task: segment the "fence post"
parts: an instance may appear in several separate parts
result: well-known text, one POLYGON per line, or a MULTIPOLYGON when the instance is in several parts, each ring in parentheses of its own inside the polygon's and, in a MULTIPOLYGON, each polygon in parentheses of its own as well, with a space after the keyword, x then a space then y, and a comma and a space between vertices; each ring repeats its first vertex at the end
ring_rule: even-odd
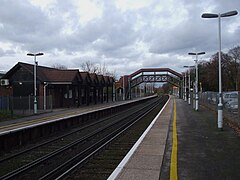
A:
POLYGON ((13 107, 14 109, 13 104, 13 97, 11 96, 9 96, 9 101, 10 103, 9 104, 10 108, 9 106, 11 113, 11 118, 13 118, 13 107))
POLYGON ((31 111, 31 98, 29 94, 28 99, 28 103, 29 115, 31 111))
POLYGON ((52 95, 49 96, 50 100, 49 98, 50 102, 50 106, 52 112, 53 110, 53 106, 52 95))

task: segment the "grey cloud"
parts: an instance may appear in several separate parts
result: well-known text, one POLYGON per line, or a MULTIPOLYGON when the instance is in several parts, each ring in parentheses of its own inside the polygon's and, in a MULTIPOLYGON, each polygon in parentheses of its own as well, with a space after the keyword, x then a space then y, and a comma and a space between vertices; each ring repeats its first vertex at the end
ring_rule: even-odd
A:
POLYGON ((0 11, 0 21, 3 25, 3 28, 0 29, 1 37, 2 40, 7 40, 11 42, 19 45, 23 50, 34 51, 38 50, 45 51, 52 50, 60 45, 64 44, 65 38, 61 37, 60 34, 63 22, 62 23, 61 17, 49 17, 41 11, 41 9, 33 6, 26 1, 14 0, 7 1, 5 0, 1 2, 0 11))
POLYGON ((3 50, 1 47, 0 50, 0 57, 7 56, 12 56, 16 54, 16 52, 12 50, 3 50))
MULTIPOLYGON (((99 17, 83 25, 79 23, 79 17, 77 10, 72 1, 59 1, 46 11, 32 5, 26 0, 2 0, 0 8, 0 42, 8 42, 19 48, 21 52, 30 51, 42 51, 49 55, 50 59, 42 60, 46 64, 52 65, 55 62, 64 64, 68 67, 79 67, 82 61, 87 60, 98 63, 106 63, 112 69, 116 68, 118 72, 126 74, 142 66, 147 67, 170 67, 178 69, 182 66, 181 63, 186 63, 186 61, 181 61, 179 56, 185 56, 190 51, 205 51, 212 54, 218 47, 217 20, 207 20, 201 18, 201 14, 210 7, 217 12, 223 12, 235 9, 240 6, 240 0, 227 1, 223 0, 212 0, 200 2, 196 0, 192 1, 185 0, 177 1, 182 5, 181 9, 176 6, 176 12, 172 11, 164 11, 167 1, 160 2, 157 0, 153 2, 151 6, 133 10, 122 11, 116 8, 113 1, 103 1, 103 17, 99 17), (174 19, 169 20, 175 13, 183 11, 187 13, 180 23, 176 23, 174 19), (138 41, 140 41, 150 47, 141 52, 135 48, 138 41), (73 34, 63 34, 64 29, 70 25, 73 29, 73 34), (93 51, 97 54, 87 56, 79 55, 80 53, 93 51), (158 12, 153 10, 156 5, 162 5, 163 11, 158 12), (153 23, 160 19, 164 21, 161 27, 153 23), (165 57, 159 56, 159 54, 169 54, 165 57), (61 52, 66 57, 60 57, 61 52), (174 24, 172 27, 168 24, 174 24), (68 17, 63 16, 68 14, 68 17)), ((223 48, 230 48, 234 45, 239 45, 240 27, 236 28, 235 32, 231 33, 227 32, 229 25, 240 21, 240 15, 233 18, 224 19, 222 23, 222 43, 223 48)), ((0 57, 14 55, 14 50, 8 52, 0 49, 0 57)))
MULTIPOLYGON (((216 48, 218 41, 218 24, 217 19, 203 19, 200 17, 204 9, 200 9, 195 12, 197 10, 188 10, 190 15, 187 20, 175 27, 166 31, 165 29, 156 31, 155 30, 150 34, 155 34, 148 39, 151 45, 150 52, 155 53, 165 53, 182 54, 187 52, 191 50, 201 50, 208 51, 216 48)), ((227 47, 231 44, 236 43, 237 39, 237 32, 231 34, 231 33, 227 32, 226 24, 230 24, 235 21, 236 23, 236 19, 228 20, 224 19, 222 23, 222 37, 226 37, 227 41, 223 41, 222 44, 223 47, 227 47)), ((238 18, 237 16, 233 18, 238 18)))

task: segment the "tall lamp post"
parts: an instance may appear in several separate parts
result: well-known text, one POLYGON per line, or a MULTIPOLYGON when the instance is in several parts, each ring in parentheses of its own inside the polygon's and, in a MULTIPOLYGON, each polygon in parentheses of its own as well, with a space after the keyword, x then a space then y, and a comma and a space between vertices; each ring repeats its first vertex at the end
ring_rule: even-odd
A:
POLYGON ((202 55, 206 53, 205 52, 193 53, 192 52, 187 54, 191 55, 195 55, 196 57, 195 63, 196 73, 195 88, 196 97, 195 100, 195 110, 198 111, 198 55, 202 55))
POLYGON ((190 73, 190 69, 194 67, 195 66, 182 66, 185 68, 189 68, 188 71, 188 77, 189 83, 188 81, 189 86, 189 90, 188 103, 190 106, 191 102, 190 92, 191 86, 191 80, 190 73))
POLYGON ((185 71, 184 82, 184 101, 187 101, 187 95, 186 91, 187 85, 187 73, 185 71))
POLYGON ((222 85, 221 62, 221 17, 228 17, 233 16, 238 14, 238 12, 236 11, 230 11, 225 13, 219 14, 221 13, 216 14, 210 13, 206 13, 202 14, 201 18, 218 18, 218 23, 219 41, 219 54, 218 52, 219 58, 219 95, 218 112, 218 128, 221 129, 223 128, 223 112, 222 95, 222 85))
POLYGON ((184 72, 182 72, 183 77, 182 84, 181 83, 182 87, 181 92, 183 101, 184 99, 184 72))
POLYGON ((37 74, 36 76, 37 72, 35 71, 37 71, 36 67, 37 65, 36 56, 41 56, 45 54, 43 53, 34 53, 36 54, 32 53, 29 53, 26 55, 30 56, 34 56, 34 114, 37 114, 37 96, 36 98, 37 94, 36 79, 37 74))

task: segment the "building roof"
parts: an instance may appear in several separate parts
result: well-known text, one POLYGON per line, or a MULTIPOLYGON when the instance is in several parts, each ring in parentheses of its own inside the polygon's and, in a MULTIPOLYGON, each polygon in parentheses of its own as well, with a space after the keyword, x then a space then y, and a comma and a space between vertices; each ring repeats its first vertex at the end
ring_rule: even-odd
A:
POLYGON ((119 81, 117 82, 119 82, 121 87, 126 87, 124 88, 128 87, 129 76, 127 75, 123 75, 125 76, 120 77, 119 81))
POLYGON ((89 73, 92 83, 93 83, 97 85, 99 84, 99 81, 97 75, 94 73, 89 73))
MULTIPOLYGON (((43 82, 72 82, 76 80, 81 81, 81 77, 78 70, 76 69, 70 70, 66 70, 58 69, 47 67, 41 66, 37 66, 37 79, 38 79, 43 82)), ((21 67, 27 70, 29 73, 34 74, 34 65, 25 63, 19 62, 11 69, 10 69, 4 77, 8 77, 10 76, 21 67)))
MULTIPOLYGON (((108 80, 110 84, 114 81, 112 77, 105 76, 101 75, 97 75, 94 73, 85 72, 81 72, 80 73, 78 69, 59 69, 48 67, 41 66, 37 66, 37 79, 42 82, 54 83, 63 82, 79 82, 85 84, 92 84, 97 85, 101 84, 104 85, 108 80)), ((18 62, 15 66, 10 69, 2 78, 10 79, 20 68, 22 68, 32 75, 34 75, 34 65, 21 62, 18 62)))
POLYGON ((105 85, 105 83, 104 76, 102 75, 97 75, 98 80, 101 85, 105 85))
POLYGON ((0 80, 1 78, 2 77, 6 74, 0 72, 0 80))
POLYGON ((91 78, 88 72, 80 72, 80 75, 82 79, 83 83, 88 84, 86 83, 91 83, 91 78))
POLYGON ((106 85, 109 85, 110 84, 110 80, 109 76, 104 76, 104 80, 106 85))

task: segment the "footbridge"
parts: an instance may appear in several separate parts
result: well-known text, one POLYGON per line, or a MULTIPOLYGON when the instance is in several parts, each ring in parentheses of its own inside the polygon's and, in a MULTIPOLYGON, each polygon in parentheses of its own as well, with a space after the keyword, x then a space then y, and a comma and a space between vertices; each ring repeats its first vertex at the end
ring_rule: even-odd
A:
POLYGON ((137 71, 128 76, 128 88, 126 91, 126 95, 125 93, 126 99, 128 96, 131 100, 132 96, 132 93, 135 93, 134 88, 139 85, 143 83, 169 83, 173 85, 173 91, 178 91, 174 93, 178 93, 180 97, 181 96, 182 88, 182 81, 183 77, 182 74, 179 73, 171 69, 167 68, 143 68, 145 69, 140 69, 137 71))
POLYGON ((179 93, 179 96, 181 96, 182 88, 182 82, 183 78, 182 74, 179 73, 171 69, 167 68, 142 68, 144 69, 140 69, 133 73, 129 75, 122 76, 119 81, 119 82, 116 83, 116 95, 117 99, 121 99, 123 100, 132 98, 132 95, 137 98, 136 94, 141 94, 138 96, 142 97, 141 96, 142 91, 147 91, 145 90, 147 89, 143 90, 143 88, 138 88, 138 86, 144 83, 145 83, 145 85, 149 83, 168 83, 172 84, 175 92, 179 93))
POLYGON ((144 69, 141 69, 133 73, 129 76, 130 87, 132 88, 142 83, 147 82, 145 83, 158 82, 167 82, 175 86, 180 87, 181 87, 181 83, 182 79, 183 78, 181 74, 171 69, 167 68, 148 68, 144 69))

